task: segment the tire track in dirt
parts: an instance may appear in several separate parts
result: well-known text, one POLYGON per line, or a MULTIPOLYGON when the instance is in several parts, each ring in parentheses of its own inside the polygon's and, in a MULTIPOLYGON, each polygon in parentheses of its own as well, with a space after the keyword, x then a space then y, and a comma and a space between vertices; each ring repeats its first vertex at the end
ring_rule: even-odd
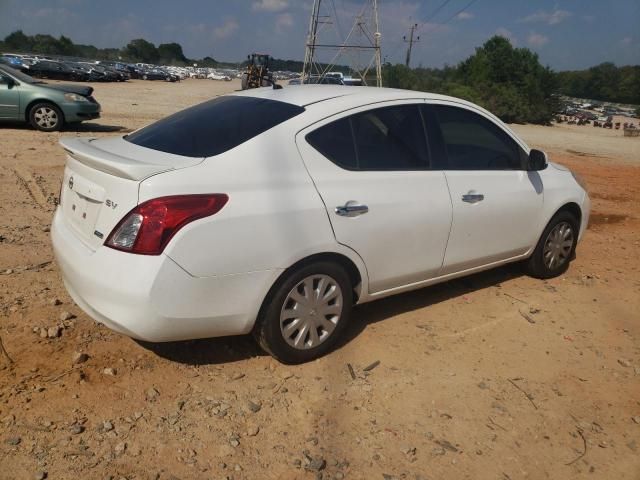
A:
POLYGON ((30 173, 22 167, 16 167, 13 171, 19 185, 25 189, 35 204, 46 211, 51 211, 51 205, 48 203, 46 194, 30 173))

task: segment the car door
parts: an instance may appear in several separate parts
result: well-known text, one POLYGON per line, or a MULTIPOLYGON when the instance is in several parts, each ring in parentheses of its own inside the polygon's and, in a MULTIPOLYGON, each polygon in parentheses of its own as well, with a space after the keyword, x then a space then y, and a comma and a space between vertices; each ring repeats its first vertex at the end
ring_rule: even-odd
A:
POLYGON ((9 120, 10 119, 18 119, 19 115, 19 103, 20 99, 19 90, 19 86, 9 77, 0 73, 0 118, 9 120))
POLYGON ((296 138, 297 145, 307 168, 326 207, 337 241, 353 249, 363 259, 368 273, 370 294, 403 286, 437 276, 441 268, 451 222, 451 203, 443 172, 431 169, 420 105, 405 102, 373 107, 365 107, 332 117, 301 131, 296 138))
POLYGON ((425 116, 438 128, 429 130, 429 137, 434 153, 434 162, 444 169, 453 207, 453 220, 442 271, 443 275, 490 264, 525 254, 537 242, 539 218, 543 205, 543 191, 541 178, 537 172, 526 171, 527 155, 523 146, 497 122, 479 110, 459 104, 427 104, 425 116))

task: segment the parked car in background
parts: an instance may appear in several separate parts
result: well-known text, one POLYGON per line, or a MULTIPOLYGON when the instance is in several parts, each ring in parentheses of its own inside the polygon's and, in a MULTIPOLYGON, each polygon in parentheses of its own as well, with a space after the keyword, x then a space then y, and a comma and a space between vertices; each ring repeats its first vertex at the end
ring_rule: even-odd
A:
POLYGON ((100 114, 101 107, 92 95, 94 89, 86 86, 57 84, 49 84, 35 79, 9 66, 0 65, 0 120, 30 123, 34 128, 44 131, 53 131, 62 129, 65 124, 70 124, 98 118, 100 114))
POLYGON ((161 69, 155 68, 157 69, 147 69, 143 70, 140 78, 144 80, 162 80, 170 82, 175 82, 180 80, 179 76, 170 73, 161 69))
POLYGON ((207 78, 212 80, 227 81, 231 81, 231 77, 228 76, 217 72, 213 72, 209 74, 208 73, 207 78))
POLYGON ((100 72, 94 69, 90 64, 79 62, 65 62, 69 67, 79 72, 85 82, 86 81, 93 82, 104 81, 104 75, 100 72))
POLYGON ((25 64, 22 65, 21 70, 25 73, 36 78, 60 80, 73 81, 83 80, 83 75, 61 62, 46 60, 40 60, 29 65, 25 64))
POLYGON ((60 143, 68 153, 60 201, 51 227, 54 254, 71 297, 90 317, 128 336, 154 342, 253 333, 261 347, 283 362, 298 363, 314 359, 334 348, 348 324, 352 306, 513 262, 522 262, 532 277, 549 278, 565 273, 588 223, 591 202, 581 181, 566 168, 549 162, 543 152, 531 149, 494 115, 464 100, 429 93, 378 88, 311 85, 279 89, 257 89, 220 97, 177 113, 126 136, 99 139, 63 138, 60 143))

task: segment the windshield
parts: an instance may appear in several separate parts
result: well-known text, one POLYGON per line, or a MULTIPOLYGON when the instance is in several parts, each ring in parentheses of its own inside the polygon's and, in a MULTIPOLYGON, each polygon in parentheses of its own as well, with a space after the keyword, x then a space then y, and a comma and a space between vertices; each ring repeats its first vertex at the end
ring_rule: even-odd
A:
POLYGON ((0 67, 0 71, 9 75, 22 82, 30 84, 41 83, 45 83, 40 81, 39 81, 30 76, 23 73, 22 72, 11 67, 2 65, 0 67))

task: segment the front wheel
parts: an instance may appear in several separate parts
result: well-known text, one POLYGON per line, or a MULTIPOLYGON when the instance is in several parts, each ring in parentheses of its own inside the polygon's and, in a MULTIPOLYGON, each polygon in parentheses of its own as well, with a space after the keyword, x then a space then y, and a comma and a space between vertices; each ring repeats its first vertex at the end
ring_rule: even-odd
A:
POLYGON ((561 211, 556 214, 547 225, 532 255, 526 262, 525 267, 528 274, 536 278, 545 279, 559 276, 565 272, 574 256, 578 238, 579 228, 579 223, 575 216, 567 211, 561 211))
POLYGON ((48 132, 61 130, 64 123, 63 115, 60 109, 56 106, 50 103, 38 103, 32 107, 29 113, 29 117, 30 123, 35 129, 48 132))
POLYGON ((254 335, 260 346, 268 353, 283 363, 294 364, 304 363, 319 357, 330 351, 335 345, 348 322, 353 300, 351 281, 343 268, 337 264, 326 262, 318 262, 303 266, 291 272, 276 286, 267 299, 254 330, 254 335))

